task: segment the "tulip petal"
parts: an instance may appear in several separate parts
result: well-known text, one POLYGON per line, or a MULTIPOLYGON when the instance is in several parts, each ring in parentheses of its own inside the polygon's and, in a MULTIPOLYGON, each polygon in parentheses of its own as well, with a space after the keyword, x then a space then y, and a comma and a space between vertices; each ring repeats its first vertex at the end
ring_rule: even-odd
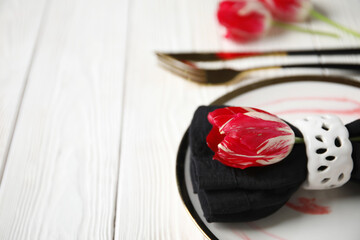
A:
POLYGON ((215 127, 213 127, 209 134, 207 136, 206 141, 208 146, 212 151, 216 153, 218 149, 218 143, 222 142, 225 136, 226 135, 222 135, 219 133, 219 129, 215 127))
POLYGON ((276 116, 261 110, 254 108, 229 107, 216 110, 209 114, 208 119, 213 124, 213 128, 207 138, 207 142, 210 148, 215 152, 214 159, 218 160, 224 164, 232 167, 245 168, 251 166, 258 166, 271 164, 279 161, 286 157, 292 149, 295 140, 294 133, 288 125, 276 116))
POLYGON ((271 14, 260 2, 254 1, 238 0, 234 1, 228 0, 230 1, 222 1, 219 5, 217 16, 219 23, 225 27, 227 31, 226 37, 236 41, 245 41, 260 37, 267 33, 270 27, 271 23, 271 14))
POLYGON ((271 12, 274 17, 279 20, 289 22, 300 22, 305 20, 309 15, 312 8, 312 5, 311 0, 260 0, 271 12))

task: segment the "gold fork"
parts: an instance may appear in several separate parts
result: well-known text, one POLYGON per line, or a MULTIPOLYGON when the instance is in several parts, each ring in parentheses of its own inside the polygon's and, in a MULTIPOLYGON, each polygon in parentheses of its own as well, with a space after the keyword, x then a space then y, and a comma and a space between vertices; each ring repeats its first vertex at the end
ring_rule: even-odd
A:
POLYGON ((294 64, 285 65, 267 66, 250 68, 242 70, 236 70, 227 68, 221 69, 207 69, 199 68, 189 62, 185 60, 180 61, 169 55, 161 53, 157 53, 157 55, 160 65, 175 74, 186 79, 199 83, 204 84, 217 84, 226 83, 237 79, 241 77, 245 74, 255 71, 270 69, 302 68, 321 68, 338 69, 351 70, 355 71, 360 72, 360 64, 327 63, 294 64))

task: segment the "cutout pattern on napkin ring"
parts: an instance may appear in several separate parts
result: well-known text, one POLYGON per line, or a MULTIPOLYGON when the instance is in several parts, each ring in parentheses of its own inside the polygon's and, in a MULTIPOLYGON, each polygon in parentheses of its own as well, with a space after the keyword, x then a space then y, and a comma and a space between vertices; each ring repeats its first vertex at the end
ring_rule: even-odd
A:
POLYGON ((303 119, 295 121, 294 124, 302 133, 306 147, 306 152, 308 160, 307 166, 308 172, 307 180, 303 183, 303 188, 315 190, 323 189, 327 189, 339 187, 346 183, 350 179, 353 166, 353 161, 351 157, 352 149, 348 131, 339 118, 333 115, 326 115, 322 116, 315 116, 307 117, 303 119))

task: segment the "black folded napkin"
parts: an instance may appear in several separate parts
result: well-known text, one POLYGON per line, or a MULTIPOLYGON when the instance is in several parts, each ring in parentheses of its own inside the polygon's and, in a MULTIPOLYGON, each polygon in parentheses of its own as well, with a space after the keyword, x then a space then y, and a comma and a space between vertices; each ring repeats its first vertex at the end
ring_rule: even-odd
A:
MULTIPOLYGON (((192 120, 189 131, 189 138, 191 153, 191 177, 194 190, 198 195, 205 217, 210 222, 227 222, 250 221, 265 217, 273 213, 283 206, 291 196, 301 185, 305 181, 307 173, 307 162, 305 148, 305 144, 295 144, 291 153, 284 159, 278 163, 262 167, 252 167, 244 169, 233 168, 224 165, 218 161, 212 159, 214 154, 206 144, 206 138, 212 127, 207 118, 208 113, 226 106, 202 106, 197 109, 192 120)), ((347 125, 351 137, 360 135, 360 120, 347 125)), ((289 124, 297 137, 302 137, 301 133, 293 126, 289 124)), ((359 170, 354 170, 352 174, 353 178, 359 178, 360 175, 359 170)), ((358 151, 353 151, 353 159, 360 159, 358 151)), ((352 146, 360 150, 360 143, 355 142, 352 146)), ((359 166, 359 161, 354 161, 354 169, 359 166)))
MULTIPOLYGON (((194 179, 197 183, 198 188, 209 190, 220 189, 231 189, 235 188, 250 189, 268 189, 297 186, 305 180, 307 171, 305 155, 301 154, 303 158, 299 160, 295 156, 299 153, 305 152, 305 148, 303 144, 299 144, 295 146, 290 156, 276 164, 273 164, 266 167, 251 167, 243 170, 226 166, 220 162, 212 159, 214 154, 206 143, 206 138, 212 127, 207 118, 208 113, 225 106, 203 106, 198 108, 191 123, 189 131, 189 139, 191 151, 191 159, 194 163, 194 167, 196 172, 196 179, 194 179)), ((294 127, 292 127, 297 136, 301 137, 301 133, 294 127)))
MULTIPOLYGON (((354 180, 359 181, 360 179, 360 142, 358 141, 352 141, 352 150, 353 148, 352 154, 352 158, 354 163, 353 170, 351 174, 351 180, 354 180)), ((348 130, 349 134, 349 138, 358 137, 360 136, 360 119, 359 119, 350 123, 345 125, 345 126, 348 130)))

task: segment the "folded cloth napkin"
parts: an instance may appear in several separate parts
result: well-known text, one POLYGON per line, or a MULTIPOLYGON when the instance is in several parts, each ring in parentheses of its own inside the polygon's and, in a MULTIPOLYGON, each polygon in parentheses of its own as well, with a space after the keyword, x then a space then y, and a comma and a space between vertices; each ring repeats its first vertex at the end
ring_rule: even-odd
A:
MULTIPOLYGON (((212 159, 214 154, 207 145, 206 138, 212 127, 207 118, 208 113, 225 106, 203 106, 198 108, 191 123, 189 131, 189 139, 191 151, 191 158, 194 163, 194 169, 196 173, 196 180, 198 188, 209 190, 241 188, 242 189, 270 189, 297 186, 305 180, 307 171, 305 155, 301 154, 303 157, 300 162, 294 154, 305 152, 305 145, 296 145, 293 150, 290 156, 276 164, 273 164, 266 167, 255 167, 247 168, 243 170, 226 166, 218 161, 212 159)), ((297 136, 301 137, 301 133, 294 127, 292 127, 297 136)))
MULTIPOLYGON (((210 222, 223 222, 250 221, 265 217, 273 213, 283 206, 291 196, 301 185, 305 181, 307 174, 307 162, 305 148, 304 144, 295 144, 290 154, 284 159, 278 163, 263 167, 252 167, 244 169, 233 168, 224 165, 218 161, 212 159, 214 154, 206 144, 206 138, 212 127, 207 118, 208 113, 225 106, 202 106, 197 109, 195 113, 189 129, 189 138, 191 153, 191 177, 194 190, 198 195, 205 217, 210 222)), ((350 137, 360 135, 360 119, 346 126, 350 133, 350 137)), ((353 151, 354 165, 354 169, 359 166, 360 153, 353 151)), ((360 179, 360 175, 359 170, 354 170, 351 177, 360 179)), ((293 126, 289 123, 295 134, 295 136, 302 137, 301 133, 293 126)), ((354 142, 353 147, 360 150, 360 143, 354 142)))
MULTIPOLYGON (((351 180, 360 181, 360 142, 358 141, 352 141, 352 150, 353 148, 352 154, 352 158, 354 163, 353 170, 351 174, 351 180)), ((359 119, 345 125, 349 133, 349 138, 359 137, 360 135, 360 119, 359 119)))

